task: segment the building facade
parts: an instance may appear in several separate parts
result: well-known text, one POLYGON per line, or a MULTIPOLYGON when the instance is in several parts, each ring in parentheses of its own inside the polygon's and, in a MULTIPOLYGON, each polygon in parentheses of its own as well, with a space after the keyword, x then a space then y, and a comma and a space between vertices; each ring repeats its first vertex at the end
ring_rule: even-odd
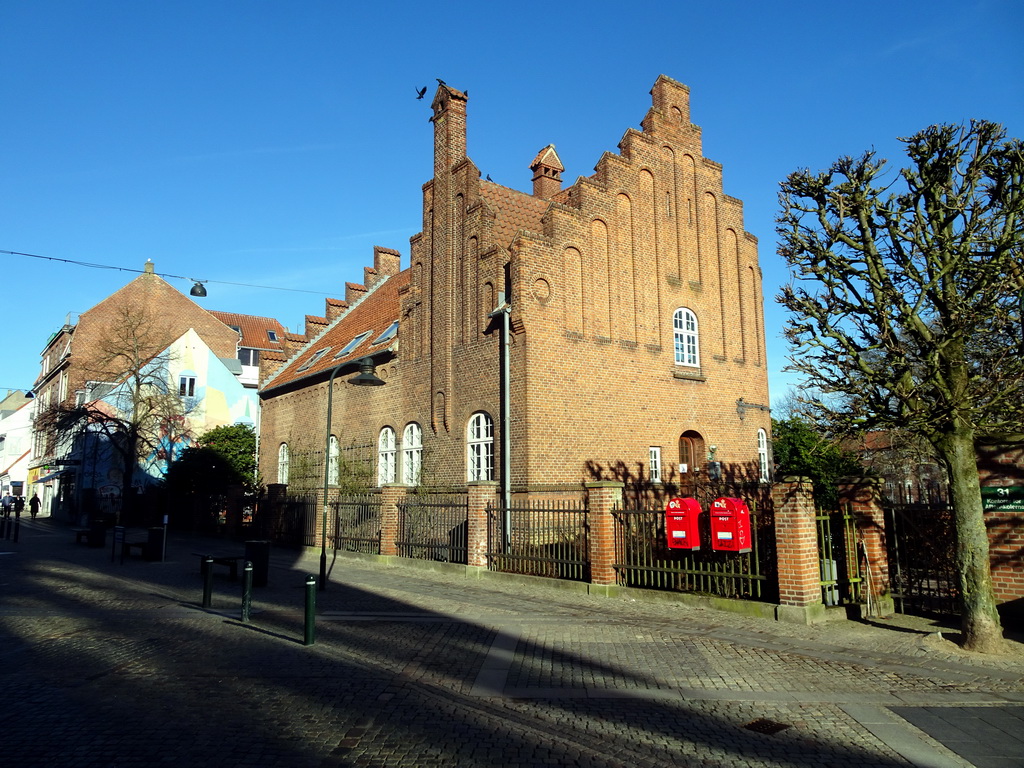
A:
POLYGON ((26 485, 31 455, 31 443, 32 429, 31 412, 32 392, 8 391, 0 401, 0 497, 17 496, 31 497, 35 489, 26 485))
POLYGON ((768 480, 770 426, 761 280, 756 239, 743 230, 742 202, 723 193, 721 166, 701 154, 701 130, 690 122, 688 87, 662 75, 653 86, 651 107, 638 130, 626 131, 617 154, 605 153, 593 173, 562 189, 562 164, 553 145, 543 148, 530 163, 533 186, 531 195, 484 179, 466 152, 467 95, 442 83, 433 97, 434 175, 423 187, 422 231, 411 238, 409 267, 401 271, 398 252, 378 247, 362 284, 347 284, 345 301, 331 305, 336 315, 300 351, 282 363, 265 360, 260 468, 264 480, 315 491, 323 477, 338 478, 337 464, 367 464, 370 486, 402 481, 444 488, 495 479, 510 494, 546 487, 571 488, 593 480, 622 480, 632 487, 683 486, 696 479, 768 480), (370 360, 384 386, 360 387, 349 383, 361 360, 370 360))
MULTIPOLYGON (((264 325, 274 337, 283 330, 276 320, 239 315, 220 317, 204 309, 163 280, 148 260, 141 275, 53 333, 42 353, 41 374, 35 385, 33 449, 28 482, 44 501, 44 508, 61 507, 74 517, 81 513, 84 499, 104 500, 114 507, 130 488, 136 492, 162 478, 170 462, 196 437, 217 426, 244 423, 259 429, 259 410, 254 375, 246 382, 242 355, 252 351, 242 346, 242 330, 227 320, 243 325, 253 334, 264 325), (127 470, 115 443, 123 437, 122 423, 133 420, 145 425, 136 462, 127 470), (67 430, 56 427, 52 417, 54 406, 83 408, 98 416, 67 430)), ((278 354, 286 347, 283 340, 275 345, 264 330, 268 347, 278 354)))

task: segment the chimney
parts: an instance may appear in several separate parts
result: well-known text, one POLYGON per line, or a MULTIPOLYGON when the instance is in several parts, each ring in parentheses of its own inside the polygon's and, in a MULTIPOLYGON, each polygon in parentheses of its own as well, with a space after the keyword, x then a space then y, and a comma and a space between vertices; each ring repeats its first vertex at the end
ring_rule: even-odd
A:
POLYGON ((543 199, 550 199, 560 191, 562 181, 560 175, 564 168, 556 152, 554 144, 550 144, 541 150, 532 162, 529 168, 534 172, 533 181, 533 196, 543 199))

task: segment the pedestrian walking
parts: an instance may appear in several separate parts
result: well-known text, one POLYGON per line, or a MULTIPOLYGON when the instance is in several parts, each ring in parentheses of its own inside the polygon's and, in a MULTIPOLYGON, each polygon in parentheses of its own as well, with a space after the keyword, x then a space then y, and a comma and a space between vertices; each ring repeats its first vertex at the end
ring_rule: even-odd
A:
POLYGON ((30 514, 32 519, 35 519, 39 511, 41 504, 41 502, 37 495, 38 494, 34 494, 29 501, 30 514))
POLYGON ((16 496, 14 502, 14 509, 16 517, 20 517, 20 515, 24 510, 25 506, 25 502, 24 497, 20 496, 16 496))

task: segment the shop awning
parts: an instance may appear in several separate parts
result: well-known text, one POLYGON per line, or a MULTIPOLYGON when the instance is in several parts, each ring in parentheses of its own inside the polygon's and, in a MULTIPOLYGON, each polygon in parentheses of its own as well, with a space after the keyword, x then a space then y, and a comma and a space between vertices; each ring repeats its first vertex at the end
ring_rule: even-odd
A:
POLYGON ((46 475, 35 480, 34 483, 41 483, 49 481, 54 479, 72 470, 65 469, 61 469, 46 475))

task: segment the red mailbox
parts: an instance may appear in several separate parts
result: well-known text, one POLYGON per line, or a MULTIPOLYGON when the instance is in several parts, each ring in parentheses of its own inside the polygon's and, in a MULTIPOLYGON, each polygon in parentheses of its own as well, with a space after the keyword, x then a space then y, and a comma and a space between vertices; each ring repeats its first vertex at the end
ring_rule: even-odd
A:
POLYGON ((720 551, 727 551, 743 553, 751 551, 752 545, 749 510, 744 501, 738 498, 717 498, 713 503, 710 511, 711 521, 712 549, 720 551))
POLYGON ((698 519, 701 509, 696 499, 692 498, 672 498, 666 508, 666 523, 665 527, 668 547, 695 550, 700 550, 700 540, 698 528, 698 519))

